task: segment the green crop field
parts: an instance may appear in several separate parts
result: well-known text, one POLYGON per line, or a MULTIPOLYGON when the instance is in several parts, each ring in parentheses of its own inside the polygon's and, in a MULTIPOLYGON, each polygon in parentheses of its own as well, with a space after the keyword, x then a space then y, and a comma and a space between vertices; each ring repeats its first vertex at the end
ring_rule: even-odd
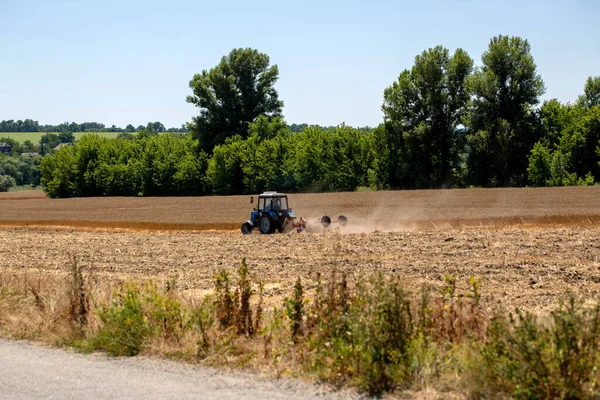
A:
MULTIPOLYGON (((15 140, 22 144, 24 141, 29 140, 33 143, 38 143, 43 135, 47 133, 53 133, 58 134, 58 132, 0 132, 0 138, 10 138, 15 140)), ((104 137, 111 138, 116 138, 120 132, 94 132, 94 133, 104 137)), ((75 132, 74 135, 76 139, 78 139, 85 134, 92 134, 85 132, 75 132)))

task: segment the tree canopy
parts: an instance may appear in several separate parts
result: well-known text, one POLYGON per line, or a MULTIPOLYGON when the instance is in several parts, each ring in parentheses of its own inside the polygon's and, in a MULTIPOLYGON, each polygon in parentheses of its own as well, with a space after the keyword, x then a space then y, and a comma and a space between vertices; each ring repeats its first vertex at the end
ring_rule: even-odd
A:
POLYGON ((456 167, 458 160, 458 151, 457 128, 465 111, 468 98, 465 82, 473 67, 473 61, 463 49, 457 49, 451 57, 449 50, 440 46, 425 51, 416 57, 413 69, 403 71, 396 82, 384 90, 384 102, 382 107, 385 123, 385 144, 388 150, 386 166, 393 169, 388 172, 388 178, 393 186, 410 188, 421 187, 438 187, 451 180, 452 170, 456 167), (402 164, 402 170, 396 169, 402 164))
POLYGON ((545 91, 544 83, 537 70, 528 41, 520 38, 500 35, 491 39, 487 50, 482 57, 482 66, 475 71, 471 77, 469 83, 473 98, 468 121, 470 150, 469 159, 470 183, 483 186, 495 186, 522 185, 526 183, 526 175, 527 155, 539 138, 539 131, 536 127, 534 108, 539 102, 539 98, 545 91))
MULTIPOLYGON (((39 167, 41 183, 51 197, 114 195, 184 195, 257 193, 267 190, 302 192, 399 188, 408 189, 480 186, 544 186, 591 185, 600 180, 600 76, 589 77, 582 87, 582 93, 574 104, 551 99, 538 106, 545 89, 526 39, 501 35, 491 39, 478 68, 467 53, 460 48, 452 52, 442 46, 430 48, 417 55, 412 66, 402 71, 397 79, 383 91, 383 123, 374 128, 341 125, 324 127, 305 123, 288 125, 281 116, 282 104, 273 86, 278 76, 277 66, 269 66, 269 57, 251 49, 235 49, 214 68, 196 75, 190 83, 194 93, 187 100, 200 108, 200 113, 184 129, 190 128, 188 135, 160 134, 166 127, 157 121, 137 128, 136 133, 131 125, 114 140, 90 134, 44 158, 39 167)), ((12 158, 3 162, 0 170, 5 187, 36 179, 36 162, 16 159, 21 151, 34 145, 6 140, 11 145, 12 158)), ((73 137, 64 133, 45 135, 46 143, 73 137)))
POLYGON ((274 85, 278 78, 279 73, 277 65, 270 65, 269 56, 249 48, 239 48, 233 50, 221 59, 220 63, 209 71, 205 70, 195 75, 189 84, 194 94, 187 97, 187 102, 191 103, 200 108, 199 115, 194 117, 191 126, 194 136, 199 142, 200 148, 210 152, 216 146, 223 144, 228 137, 238 135, 243 139, 247 138, 249 124, 253 122, 261 115, 272 117, 281 115, 283 104, 278 98, 274 85))

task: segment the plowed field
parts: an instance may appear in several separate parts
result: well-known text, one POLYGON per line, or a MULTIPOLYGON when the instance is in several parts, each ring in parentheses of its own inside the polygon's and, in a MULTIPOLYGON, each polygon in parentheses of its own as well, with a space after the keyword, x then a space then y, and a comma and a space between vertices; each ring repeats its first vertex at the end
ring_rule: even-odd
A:
POLYGON ((377 272, 399 275, 409 287, 417 288, 423 284, 441 285, 445 274, 457 274, 460 290, 466 290, 469 275, 481 278, 484 303, 492 308, 520 306, 543 313, 555 306, 558 297, 571 290, 589 297, 600 296, 600 187, 579 188, 460 190, 318 194, 290 195, 290 202, 298 215, 316 218, 323 214, 348 216, 350 223, 345 231, 241 236, 239 226, 248 216, 251 207, 246 196, 190 198, 99 198, 50 200, 35 192, 15 192, 0 195, 0 269, 5 273, 29 273, 39 276, 66 274, 70 255, 75 255, 101 281, 115 284, 127 279, 172 279, 192 296, 211 289, 215 273, 221 268, 236 269, 242 256, 246 256, 254 279, 265 282, 267 298, 273 302, 290 295, 293 283, 299 275, 310 291, 318 271, 326 278, 334 270, 356 280, 377 272))

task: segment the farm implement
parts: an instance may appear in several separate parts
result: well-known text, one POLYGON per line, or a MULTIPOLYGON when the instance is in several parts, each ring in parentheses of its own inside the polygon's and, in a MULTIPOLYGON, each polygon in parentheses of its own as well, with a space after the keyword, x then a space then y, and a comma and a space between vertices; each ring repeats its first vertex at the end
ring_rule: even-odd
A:
MULTIPOLYGON (((242 224, 241 230, 243 234, 250 234, 257 227, 262 234, 271 234, 277 231, 281 233, 295 230, 299 232, 310 230, 310 226, 321 224, 325 229, 335 223, 339 226, 345 226, 347 223, 347 218, 341 214, 335 221, 326 215, 315 221, 310 223, 308 219, 301 217, 297 218, 293 210, 288 205, 288 199, 286 194, 275 192, 265 192, 258 196, 258 204, 253 210, 250 215, 250 219, 242 224)), ((251 196, 251 204, 255 201, 251 196)))

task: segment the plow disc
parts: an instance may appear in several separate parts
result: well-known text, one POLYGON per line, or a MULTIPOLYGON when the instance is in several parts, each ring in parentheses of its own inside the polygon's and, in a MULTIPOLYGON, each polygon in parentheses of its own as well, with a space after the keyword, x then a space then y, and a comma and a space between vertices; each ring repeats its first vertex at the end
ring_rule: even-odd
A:
MULTIPOLYGON (((286 221, 286 225, 292 229, 296 229, 297 232, 308 231, 310 230, 311 224, 306 218, 300 217, 298 221, 288 218, 286 221)), ((324 215, 319 219, 314 221, 321 224, 325 228, 327 228, 333 224, 344 227, 347 223, 347 217, 341 214, 337 219, 333 220, 328 216, 324 215)))

